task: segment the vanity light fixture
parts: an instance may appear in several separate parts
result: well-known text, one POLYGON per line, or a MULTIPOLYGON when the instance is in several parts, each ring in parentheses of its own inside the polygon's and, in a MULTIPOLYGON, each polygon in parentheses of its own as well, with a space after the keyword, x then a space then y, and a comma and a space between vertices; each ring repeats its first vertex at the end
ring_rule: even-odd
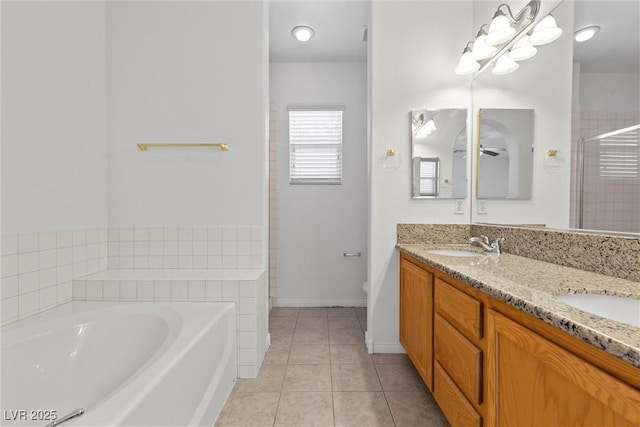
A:
POLYGON ((471 74, 477 71, 482 71, 495 64, 494 74, 506 74, 514 71, 519 67, 516 62, 530 58, 537 53, 536 45, 542 45, 559 38, 563 31, 557 26, 555 19, 551 14, 546 16, 533 26, 540 10, 541 0, 530 0, 515 16, 507 4, 501 4, 496 11, 490 24, 482 25, 474 41, 467 43, 455 72, 459 74, 471 74), (500 61, 500 57, 510 54, 510 58, 500 61), (532 27, 533 31, 527 34, 532 27))
POLYGON ((551 42, 560 37, 563 31, 557 25, 555 18, 550 14, 542 19, 534 28, 532 33, 529 38, 529 42, 533 45, 543 45, 551 42))
POLYGON ((583 28, 582 28, 578 30, 574 33, 574 40, 577 42, 583 42, 591 39, 594 35, 600 31, 600 27, 598 26, 591 26, 583 28))
POLYGON ((458 65, 455 70, 455 73, 461 75, 470 74, 480 69, 480 65, 474 57, 471 50, 470 45, 472 45, 472 42, 468 42, 465 48, 459 61, 458 65))
POLYGON ((306 42, 313 38, 316 32, 310 27, 306 26, 297 26, 292 29, 291 33, 294 38, 301 42, 306 42))
POLYGON ((421 112, 416 116, 413 117, 412 122, 412 132, 414 137, 419 138, 425 138, 432 134, 437 129, 434 118, 438 114, 438 110, 427 110, 426 112, 431 114, 430 118, 427 121, 427 116, 425 115, 425 111, 421 112))

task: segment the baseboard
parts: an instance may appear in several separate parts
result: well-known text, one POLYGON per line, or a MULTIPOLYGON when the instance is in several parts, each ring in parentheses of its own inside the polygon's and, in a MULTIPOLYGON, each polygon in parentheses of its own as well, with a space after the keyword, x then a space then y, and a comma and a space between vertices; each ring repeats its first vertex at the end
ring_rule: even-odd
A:
POLYGON ((318 299, 278 299, 276 306, 279 307, 367 307, 367 302, 366 297, 362 299, 332 299, 328 300, 318 299))
POLYGON ((398 342, 379 342, 371 341, 371 344, 368 343, 368 348, 374 353, 406 353, 402 345, 398 342))

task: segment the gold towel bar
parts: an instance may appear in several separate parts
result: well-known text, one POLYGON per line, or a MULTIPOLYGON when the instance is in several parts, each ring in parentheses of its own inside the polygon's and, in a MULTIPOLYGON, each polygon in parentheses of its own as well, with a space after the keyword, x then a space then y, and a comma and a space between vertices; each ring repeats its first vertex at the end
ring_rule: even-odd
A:
POLYGON ((141 151, 147 151, 151 147, 219 147, 221 151, 229 151, 229 146, 225 143, 138 143, 137 146, 141 151))

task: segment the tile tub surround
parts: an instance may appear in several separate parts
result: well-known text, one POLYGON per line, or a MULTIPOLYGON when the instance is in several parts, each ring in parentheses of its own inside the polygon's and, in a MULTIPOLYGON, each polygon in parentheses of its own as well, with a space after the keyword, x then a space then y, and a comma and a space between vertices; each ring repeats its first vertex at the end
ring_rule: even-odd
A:
POLYGON ((148 301, 197 302, 235 302, 237 309, 238 375, 241 378, 255 378, 265 356, 267 340, 268 295, 267 272, 263 269, 170 269, 122 270, 105 270, 73 280, 73 299, 91 301, 148 301))
POLYGON ((107 265, 107 229, 90 229, 2 235, 2 283, 0 296, 1 302, 2 326, 69 302, 72 298, 72 279, 105 269, 107 265))
POLYGON ((364 329, 366 325, 366 308, 341 307, 337 308, 316 307, 312 308, 274 307, 270 315, 270 329, 272 343, 258 377, 254 379, 239 379, 216 423, 216 427, 304 426, 429 427, 449 427, 448 423, 405 354, 368 354, 364 342, 364 329))
POLYGON ((187 227, 144 228, 111 228, 108 232, 108 264, 110 269, 232 269, 264 268, 263 227, 237 227, 233 226, 217 227, 187 227))
POLYGON ((493 240, 499 237, 505 238, 502 248, 503 252, 533 259, 633 281, 640 281, 640 239, 636 237, 628 237, 562 230, 547 229, 543 226, 509 226, 481 224, 464 225, 458 224, 397 224, 397 244, 428 244, 467 243, 470 236, 486 235, 493 240))
POLYGON ((466 259, 428 253, 430 249, 447 247, 468 250, 478 250, 468 245, 415 245, 397 244, 399 250, 417 258, 472 286, 565 332, 597 347, 629 364, 640 368, 640 328, 610 320, 581 311, 555 299, 555 295, 570 293, 594 293, 640 298, 640 283, 535 260, 505 253, 499 255, 489 254, 479 258, 466 259))

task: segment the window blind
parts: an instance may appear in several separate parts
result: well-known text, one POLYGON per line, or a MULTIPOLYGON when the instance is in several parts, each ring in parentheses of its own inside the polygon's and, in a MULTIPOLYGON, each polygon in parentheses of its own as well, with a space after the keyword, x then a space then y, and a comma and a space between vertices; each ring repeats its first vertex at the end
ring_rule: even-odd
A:
POLYGON ((290 184, 342 184, 342 141, 343 109, 323 109, 319 106, 318 109, 307 108, 301 109, 289 108, 290 174, 290 184))
POLYGON ((439 162, 439 158, 422 158, 420 161, 420 168, 419 172, 420 180, 420 196, 432 196, 434 197, 438 195, 439 162))
POLYGON ((639 145, 639 130, 628 132, 610 136, 600 140, 599 147, 600 152, 599 163, 600 176, 603 177, 625 179, 637 179, 639 176, 639 158, 640 154, 639 145))

